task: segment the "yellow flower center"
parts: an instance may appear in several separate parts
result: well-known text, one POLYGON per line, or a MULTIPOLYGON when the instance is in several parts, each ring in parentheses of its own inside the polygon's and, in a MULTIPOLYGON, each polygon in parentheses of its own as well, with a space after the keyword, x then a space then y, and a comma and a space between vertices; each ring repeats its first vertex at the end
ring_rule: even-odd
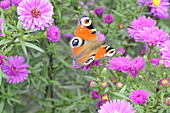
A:
POLYGON ((108 96, 104 96, 103 95, 102 100, 108 100, 108 96))
POLYGON ((161 7, 159 6, 161 1, 161 0, 153 0, 153 4, 158 7, 161 7))
POLYGON ((168 80, 163 80, 162 83, 164 84, 168 84, 168 80))

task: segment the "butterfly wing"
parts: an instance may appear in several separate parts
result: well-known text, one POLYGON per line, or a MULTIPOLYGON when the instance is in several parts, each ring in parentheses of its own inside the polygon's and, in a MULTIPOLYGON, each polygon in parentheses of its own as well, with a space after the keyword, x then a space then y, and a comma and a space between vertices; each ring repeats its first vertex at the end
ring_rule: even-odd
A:
POLYGON ((78 21, 78 26, 76 30, 75 31, 75 35, 78 36, 71 39, 69 45, 70 45, 69 52, 70 55, 73 60, 75 60, 77 65, 82 66, 87 65, 91 63, 95 60, 97 60, 101 58, 113 56, 116 53, 114 49, 107 45, 103 45, 104 42, 100 41, 98 41, 98 39, 96 35, 96 30, 92 23, 92 22, 90 18, 86 16, 82 16, 78 21))
POLYGON ((103 45, 96 51, 95 56, 95 60, 96 60, 106 57, 111 57, 115 55, 116 54, 116 50, 113 48, 107 45, 103 45))
POLYGON ((78 26, 76 30, 75 29, 75 34, 78 38, 79 37, 88 42, 92 42, 93 41, 98 40, 98 39, 96 35, 96 30, 92 23, 92 21, 89 17, 85 16, 81 16, 78 21, 78 26))

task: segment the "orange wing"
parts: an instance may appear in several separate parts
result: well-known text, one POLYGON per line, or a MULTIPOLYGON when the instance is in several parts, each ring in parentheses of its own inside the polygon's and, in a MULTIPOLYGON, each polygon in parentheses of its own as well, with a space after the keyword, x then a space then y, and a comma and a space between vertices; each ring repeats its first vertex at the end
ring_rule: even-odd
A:
POLYGON ((81 38, 89 42, 97 39, 96 34, 96 33, 95 29, 90 29, 82 25, 79 25, 75 31, 75 34, 76 36, 81 38))

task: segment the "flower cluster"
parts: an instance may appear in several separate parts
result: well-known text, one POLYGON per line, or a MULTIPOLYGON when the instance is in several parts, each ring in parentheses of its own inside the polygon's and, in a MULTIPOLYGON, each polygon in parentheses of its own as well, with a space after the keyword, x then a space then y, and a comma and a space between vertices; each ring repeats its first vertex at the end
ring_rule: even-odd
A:
POLYGON ((145 64, 145 60, 141 57, 136 57, 135 59, 131 60, 128 59, 124 57, 120 57, 116 58, 113 58, 109 61, 110 65, 110 69, 113 70, 119 71, 124 73, 129 72, 132 77, 136 77, 138 73, 138 71, 142 70, 145 64))
POLYGON ((140 17, 138 19, 134 19, 131 23, 131 28, 127 28, 129 35, 130 36, 134 38, 136 42, 144 42, 149 45, 151 46, 160 45, 166 41, 167 41, 169 36, 165 31, 161 30, 156 26, 154 25, 156 25, 156 21, 149 17, 147 18, 144 16, 140 17))
POLYGON ((168 19, 169 17, 168 9, 170 4, 169 1, 170 0, 138 0, 139 4, 142 5, 146 5, 150 6, 151 10, 150 13, 154 15, 155 17, 164 19, 168 19))

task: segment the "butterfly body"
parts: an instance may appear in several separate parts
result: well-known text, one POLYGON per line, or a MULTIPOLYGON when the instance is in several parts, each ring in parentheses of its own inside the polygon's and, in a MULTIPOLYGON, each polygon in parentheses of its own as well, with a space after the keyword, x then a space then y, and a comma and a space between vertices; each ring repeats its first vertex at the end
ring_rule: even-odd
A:
POLYGON ((87 65, 91 63, 95 60, 97 60, 106 57, 110 57, 114 55, 115 55, 116 52, 115 49, 114 49, 107 45, 104 45, 105 42, 103 41, 99 41, 99 40, 96 34, 96 29, 94 27, 90 18, 86 16, 82 16, 78 21, 78 26, 75 32, 76 38, 75 36, 72 40, 71 38, 69 45, 70 45, 69 53, 72 59, 75 60, 77 65, 82 66, 87 65))

